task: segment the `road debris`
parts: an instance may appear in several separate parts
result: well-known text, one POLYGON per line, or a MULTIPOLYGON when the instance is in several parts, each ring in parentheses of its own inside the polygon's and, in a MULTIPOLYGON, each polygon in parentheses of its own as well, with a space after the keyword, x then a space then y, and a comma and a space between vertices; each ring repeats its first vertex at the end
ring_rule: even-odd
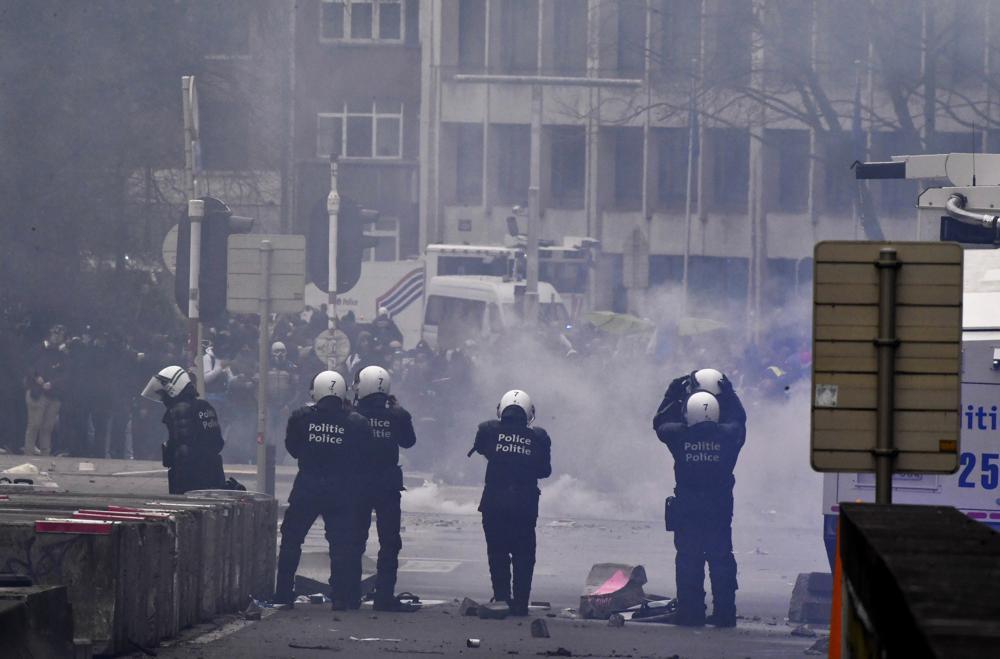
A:
POLYGON ((350 636, 349 639, 356 642, 401 642, 401 639, 395 638, 391 638, 369 637, 359 638, 354 636, 350 636))
POLYGON ((816 632, 805 625, 799 625, 793 629, 790 633, 792 636, 808 638, 814 638, 817 636, 816 632))
POLYGON ((613 613, 608 620, 608 627, 624 627, 626 622, 626 621, 623 615, 619 613, 613 613))
POLYGON ((470 598, 466 597, 462 601, 459 606, 460 615, 465 616, 477 616, 480 604, 470 598))
POLYGON ((641 603, 646 599, 642 586, 648 581, 643 566, 609 563, 594 564, 588 575, 580 601, 579 611, 582 618, 595 619, 607 619, 613 612, 620 611, 641 603))
POLYGON ((492 602, 478 607, 477 614, 480 619, 490 619, 503 620, 509 615, 510 611, 508 604, 505 602, 492 602))
POLYGON ((570 657, 574 656, 571 651, 563 647, 559 647, 555 650, 553 650, 542 652, 537 653, 538 656, 555 657, 570 657))
POLYGON ((481 644, 481 639, 469 638, 465 641, 468 648, 479 648, 481 644))
POLYGON ((326 650, 336 652, 340 652, 342 648, 328 645, 305 645, 293 643, 288 643, 288 647, 295 649, 318 650, 326 650))
POLYGON ((531 622, 531 635, 535 638, 550 638, 550 635, 546 621, 538 617, 531 622))

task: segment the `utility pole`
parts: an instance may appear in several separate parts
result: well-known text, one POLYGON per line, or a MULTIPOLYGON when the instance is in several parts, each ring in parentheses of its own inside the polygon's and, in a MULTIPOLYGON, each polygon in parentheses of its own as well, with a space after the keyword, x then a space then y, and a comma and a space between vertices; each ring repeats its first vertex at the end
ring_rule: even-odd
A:
POLYGON ((527 229, 526 277, 525 322, 530 325, 534 325, 538 318, 539 235, 540 231, 540 201, 539 197, 541 173, 542 91, 541 85, 532 85, 531 147, 530 162, 529 203, 529 219, 527 229))
POLYGON ((328 314, 330 319, 335 322, 337 317, 336 310, 337 288, 337 243, 338 219, 340 207, 340 197, 338 189, 338 164, 336 154, 330 159, 330 190, 327 200, 327 210, 329 218, 328 263, 328 314))
POLYGON ((271 301, 270 281, 271 261, 273 246, 270 240, 262 240, 260 244, 260 268, 259 311, 260 316, 258 346, 259 376, 258 380, 257 447, 257 490, 273 496, 275 489, 275 447, 273 441, 267 435, 268 408, 267 403, 267 383, 269 371, 269 321, 271 301))
POLYGON ((204 395, 204 372, 203 368, 204 352, 201 342, 202 330, 199 312, 199 287, 202 222, 204 215, 204 204, 201 200, 199 179, 200 171, 199 119, 197 94, 194 76, 182 76, 182 89, 185 153, 186 190, 188 201, 188 213, 191 220, 190 247, 189 310, 189 351, 194 364, 194 380, 199 393, 204 395))

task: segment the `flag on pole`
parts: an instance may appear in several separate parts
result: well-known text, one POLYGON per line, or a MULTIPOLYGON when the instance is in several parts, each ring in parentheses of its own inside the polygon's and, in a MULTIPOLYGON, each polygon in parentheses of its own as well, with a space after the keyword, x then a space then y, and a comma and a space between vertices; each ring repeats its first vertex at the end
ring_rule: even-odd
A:
POLYGON ((417 300, 422 298, 424 290, 424 268, 416 268, 405 275, 388 290, 376 299, 376 314, 379 307, 386 307, 389 311, 391 316, 396 316, 417 300))

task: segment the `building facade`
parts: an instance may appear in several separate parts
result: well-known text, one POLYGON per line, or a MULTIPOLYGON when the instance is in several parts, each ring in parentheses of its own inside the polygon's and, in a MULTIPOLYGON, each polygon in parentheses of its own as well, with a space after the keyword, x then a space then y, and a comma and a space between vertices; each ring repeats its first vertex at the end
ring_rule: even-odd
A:
POLYGON ((415 0, 301 0, 294 4, 294 71, 293 154, 295 177, 295 232, 307 232, 310 214, 326 213, 326 198, 330 188, 330 159, 335 156, 339 164, 339 191, 365 206, 382 212, 374 232, 380 237, 379 245, 367 254, 366 259, 391 260, 415 256, 419 252, 418 197, 420 66, 419 3, 415 0))
POLYGON ((420 226, 422 242, 501 243, 512 206, 527 204, 533 183, 538 189, 541 238, 557 241, 568 234, 599 239, 602 253, 594 272, 593 305, 645 313, 657 298, 648 293, 687 284, 690 313, 762 315, 800 294, 810 295, 812 249, 817 240, 854 238, 935 239, 937 226, 918 226, 914 206, 917 190, 913 183, 887 182, 859 188, 849 167, 854 159, 887 159, 892 154, 996 149, 995 93, 998 81, 995 49, 985 37, 1000 11, 984 0, 908 1, 803 0, 424 0, 419 13, 422 54, 420 226))

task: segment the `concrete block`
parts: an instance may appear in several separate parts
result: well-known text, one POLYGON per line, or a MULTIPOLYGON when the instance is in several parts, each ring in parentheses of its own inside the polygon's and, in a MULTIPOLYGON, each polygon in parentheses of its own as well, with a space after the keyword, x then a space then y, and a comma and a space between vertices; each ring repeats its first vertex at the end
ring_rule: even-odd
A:
POLYGON ((29 586, 25 587, 0 587, 0 647, 4 656, 13 659, 41 657, 54 657, 73 656, 73 621, 66 586, 29 586))

